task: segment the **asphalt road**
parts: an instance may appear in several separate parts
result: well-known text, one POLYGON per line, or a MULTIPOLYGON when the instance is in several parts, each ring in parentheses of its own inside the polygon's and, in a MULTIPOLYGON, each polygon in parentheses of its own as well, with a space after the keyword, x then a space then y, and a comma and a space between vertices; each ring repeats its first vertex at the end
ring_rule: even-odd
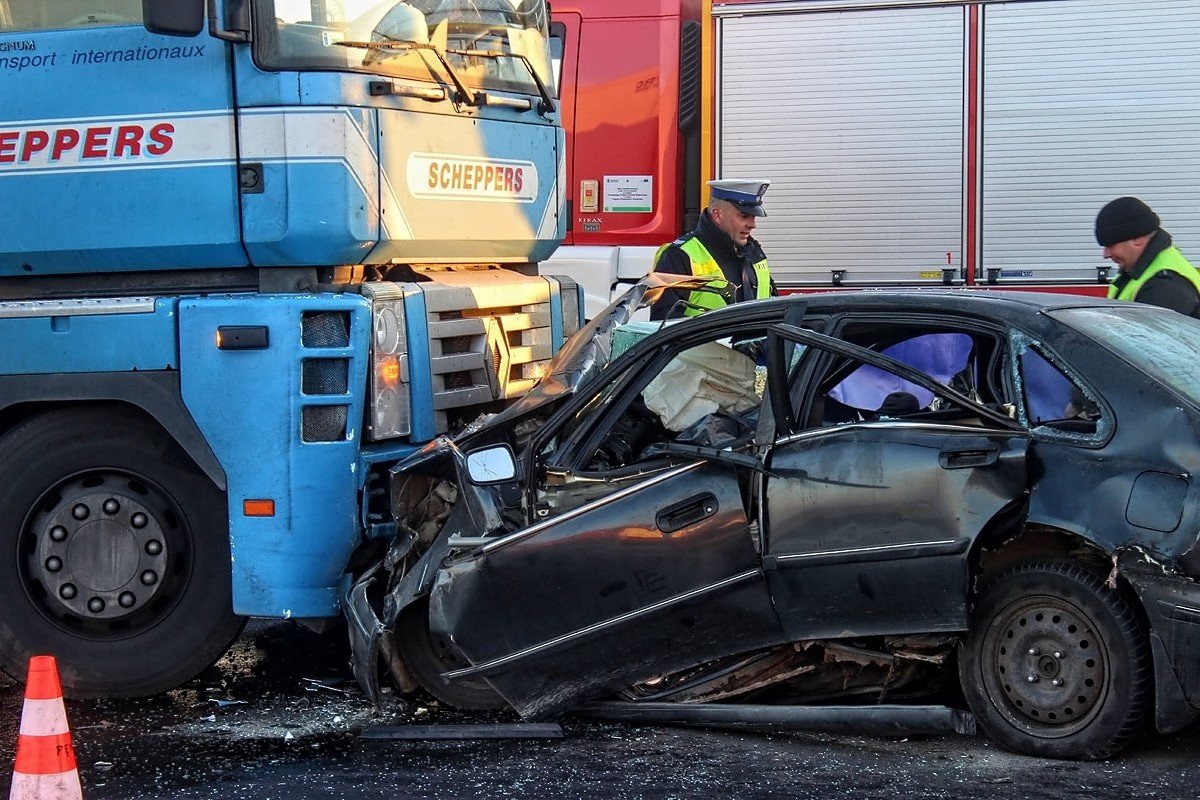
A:
MULTIPOLYGON (((359 735, 379 725, 512 723, 514 717, 458 715, 427 701, 407 702, 390 695, 377 717, 351 681, 340 637, 321 637, 290 623, 256 623, 219 665, 186 687, 149 700, 67 703, 85 799, 140 800, 152 798, 438 798, 745 798, 813 797, 896 798, 1194 798, 1200 781, 1200 724, 1174 737, 1152 737, 1113 760, 1091 763, 1053 761, 1012 755, 981 737, 946 736, 900 739, 804 734, 762 734, 686 728, 644 728, 574 719, 564 721, 562 739, 373 741, 359 735)), ((0 757, 12 764, 22 700, 20 687, 0 677, 0 757)), ((0 780, 0 797, 8 795, 9 768, 0 780)))

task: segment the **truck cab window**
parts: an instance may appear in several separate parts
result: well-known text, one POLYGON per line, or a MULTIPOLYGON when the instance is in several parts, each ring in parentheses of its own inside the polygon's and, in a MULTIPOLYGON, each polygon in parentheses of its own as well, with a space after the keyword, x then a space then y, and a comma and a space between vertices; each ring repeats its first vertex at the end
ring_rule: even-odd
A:
POLYGON ((442 63, 430 46, 441 52, 459 77, 470 88, 537 94, 537 87, 524 58, 546 84, 552 80, 547 43, 548 14, 544 0, 383 0, 260 0, 256 57, 262 66, 273 69, 354 70, 419 81, 450 82, 442 63), (480 51, 499 55, 480 56, 480 51))
POLYGON ((142 19, 142 0, 55 0, 51 3, 44 0, 0 0, 0 32, 12 32, 122 25, 140 24, 142 19))

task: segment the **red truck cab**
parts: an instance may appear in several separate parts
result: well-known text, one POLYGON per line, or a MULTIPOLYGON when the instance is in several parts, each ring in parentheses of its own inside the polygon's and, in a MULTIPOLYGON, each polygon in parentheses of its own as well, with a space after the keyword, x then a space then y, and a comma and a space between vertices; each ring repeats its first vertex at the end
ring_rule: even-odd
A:
POLYGON ((649 270, 655 249, 693 227, 699 209, 700 47, 701 0, 555 0, 551 25, 559 68, 558 81, 561 112, 567 139, 568 230, 563 246, 543 268, 548 273, 572 275, 585 287, 588 318, 606 305, 615 285, 636 280, 649 270))

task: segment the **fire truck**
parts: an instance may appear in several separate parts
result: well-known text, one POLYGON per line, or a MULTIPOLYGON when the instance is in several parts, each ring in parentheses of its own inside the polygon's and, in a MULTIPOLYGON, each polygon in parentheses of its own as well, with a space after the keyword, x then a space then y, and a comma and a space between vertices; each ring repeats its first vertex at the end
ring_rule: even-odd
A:
POLYGON ((441 433, 456 429, 531 388, 559 345, 581 325, 581 295, 573 281, 537 276, 537 266, 563 238, 562 131, 549 83, 548 8, 540 0, 0 0, 0 429, 0 668, 20 678, 31 654, 54 653, 69 696, 113 696, 157 693, 190 679, 223 654, 249 616, 299 619, 315 625, 337 619, 354 570, 350 557, 396 536, 385 487, 386 468, 441 433))
POLYGON ((566 244, 546 266, 577 276, 586 286, 589 314, 619 284, 647 271, 656 247, 690 229, 701 206, 703 181, 731 176, 772 180, 757 235, 769 255, 775 280, 784 291, 883 286, 985 286, 1103 294, 1112 272, 1091 235, 1095 214, 1110 198, 1134 194, 1152 205, 1185 253, 1200 254, 1200 106, 1195 99, 1200 80, 1200 4, 1182 0, 750 0, 555 0, 553 19, 562 61, 559 76, 568 144, 569 227, 566 244))

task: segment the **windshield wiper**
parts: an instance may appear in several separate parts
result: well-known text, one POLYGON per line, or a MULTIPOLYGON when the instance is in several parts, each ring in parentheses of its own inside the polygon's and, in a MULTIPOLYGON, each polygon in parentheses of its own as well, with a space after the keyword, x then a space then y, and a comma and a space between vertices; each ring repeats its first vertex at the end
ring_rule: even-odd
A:
POLYGON ((474 106, 482 105, 481 101, 463 82, 445 56, 442 50, 431 43, 408 40, 389 39, 380 41, 340 41, 336 44, 346 47, 364 49, 373 52, 387 52, 402 53, 414 50, 433 52, 456 88, 454 102, 474 106))
POLYGON ((483 50, 451 49, 447 48, 446 52, 461 56, 494 59, 514 59, 523 64, 534 81, 541 99, 537 107, 538 113, 544 116, 553 111, 555 107, 554 99, 545 84, 528 58, 524 54, 494 50, 483 50))

